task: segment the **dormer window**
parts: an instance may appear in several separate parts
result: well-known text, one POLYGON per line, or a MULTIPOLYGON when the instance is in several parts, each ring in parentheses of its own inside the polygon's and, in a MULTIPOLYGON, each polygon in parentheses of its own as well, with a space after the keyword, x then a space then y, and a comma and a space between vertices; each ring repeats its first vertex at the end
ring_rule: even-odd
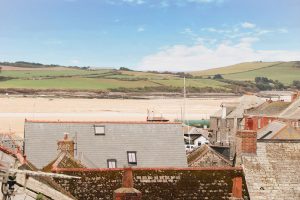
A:
POLYGON ((95 125, 94 128, 95 135, 105 135, 105 126, 101 126, 95 125))

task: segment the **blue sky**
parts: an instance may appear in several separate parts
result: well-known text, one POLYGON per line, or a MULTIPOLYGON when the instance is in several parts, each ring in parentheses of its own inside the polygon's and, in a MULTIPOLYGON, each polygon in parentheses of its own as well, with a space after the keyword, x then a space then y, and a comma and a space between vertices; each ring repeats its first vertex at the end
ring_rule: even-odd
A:
POLYGON ((0 61, 28 61, 54 64, 105 67, 119 67, 124 66, 142 70, 164 70, 181 71, 198 70, 229 65, 241 62, 262 60, 267 61, 279 61, 300 60, 300 0, 142 0, 4 0, 0 0, 0 61))

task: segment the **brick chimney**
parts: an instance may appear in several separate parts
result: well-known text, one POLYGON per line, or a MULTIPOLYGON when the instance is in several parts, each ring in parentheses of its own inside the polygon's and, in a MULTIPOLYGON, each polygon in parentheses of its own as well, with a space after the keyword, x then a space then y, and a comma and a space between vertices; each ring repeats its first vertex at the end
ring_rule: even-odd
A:
POLYGON ((231 196, 230 200, 243 200, 242 192, 243 194, 242 185, 242 177, 236 177, 232 179, 233 183, 232 192, 232 198, 231 196))
POLYGON ((64 137, 63 139, 58 141, 57 143, 58 147, 58 151, 67 153, 68 154, 72 157, 74 157, 74 148, 75 150, 74 146, 75 146, 74 140, 69 138, 69 134, 68 133, 64 133, 64 137))
POLYGON ((113 200, 141 200, 142 195, 141 192, 133 188, 133 177, 132 168, 124 168, 124 173, 122 183, 122 187, 114 191, 113 198, 113 200))
POLYGON ((257 146, 257 132, 252 130, 240 130, 242 131, 238 131, 236 135, 236 151, 237 157, 239 157, 243 154, 256 154, 257 146))

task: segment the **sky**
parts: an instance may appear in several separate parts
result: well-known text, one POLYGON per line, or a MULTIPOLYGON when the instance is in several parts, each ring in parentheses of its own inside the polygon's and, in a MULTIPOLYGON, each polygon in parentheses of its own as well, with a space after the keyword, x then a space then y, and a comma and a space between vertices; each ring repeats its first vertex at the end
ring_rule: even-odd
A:
POLYGON ((72 66, 113 67, 127 67, 138 70, 179 71, 192 71, 225 66, 242 62, 259 61, 285 61, 300 60, 300 0, 25 0, 0 0, 0 61, 23 61, 72 66))

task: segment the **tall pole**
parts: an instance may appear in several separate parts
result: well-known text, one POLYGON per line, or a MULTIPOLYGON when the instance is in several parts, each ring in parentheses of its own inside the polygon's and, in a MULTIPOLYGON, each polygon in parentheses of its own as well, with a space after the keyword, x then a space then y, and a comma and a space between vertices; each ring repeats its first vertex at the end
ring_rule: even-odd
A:
MULTIPOLYGON (((185 126, 186 118, 186 79, 184 76, 184 86, 183 95, 184 99, 183 112, 183 123, 185 126)), ((189 145, 189 151, 191 151, 191 140, 190 133, 189 124, 187 124, 188 129, 189 145)))
POLYGON ((183 94, 184 98, 183 113, 183 122, 185 122, 186 118, 185 119, 186 109, 186 81, 184 76, 184 87, 183 94))

